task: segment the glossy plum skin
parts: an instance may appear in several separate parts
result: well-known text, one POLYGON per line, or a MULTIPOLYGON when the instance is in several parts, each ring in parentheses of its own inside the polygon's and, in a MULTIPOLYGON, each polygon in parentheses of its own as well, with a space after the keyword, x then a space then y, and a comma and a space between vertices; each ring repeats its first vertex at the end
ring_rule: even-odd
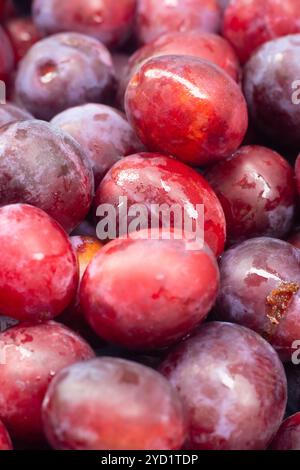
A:
POLYGON ((185 422, 183 408, 177 393, 159 373, 149 368, 136 363, 120 359, 103 357, 69 367, 56 376, 49 388, 43 403, 43 419, 48 440, 55 449, 68 450, 172 450, 179 449, 185 440, 185 422))
POLYGON ((292 227, 296 210, 296 201, 297 197, 293 170, 285 159, 275 152, 267 148, 258 146, 246 146, 240 148, 232 157, 225 161, 218 163, 206 172, 205 176, 217 195, 222 205, 225 214, 227 226, 227 237, 229 242, 233 243, 257 236, 268 236, 276 238, 283 238, 288 235, 292 227))
POLYGON ((258 450, 265 449, 276 432, 283 418, 286 404, 286 380, 283 368, 276 353, 268 343, 251 330, 236 325, 212 322, 201 326, 197 334, 180 345, 170 354, 161 367, 162 372, 178 390, 188 413, 189 436, 186 447, 193 450, 258 450))
POLYGON ((188 31, 184 32, 174 32, 161 36, 155 41, 146 45, 135 52, 130 59, 125 69, 120 81, 118 90, 119 102, 123 101, 126 89, 131 79, 141 66, 147 61, 152 58, 164 55, 185 55, 192 56, 207 60, 224 69, 235 81, 239 81, 241 72, 237 57, 231 45, 222 37, 215 34, 196 31, 188 31))
POLYGON ((138 4, 136 26, 136 33, 138 40, 142 45, 153 41, 164 34, 176 31, 184 31, 197 30, 207 32, 216 32, 220 29, 221 13, 220 8, 216 0, 177 0, 175 3, 168 0, 139 0, 138 4))
POLYGON ((38 27, 47 34, 51 34, 63 31, 74 31, 88 35, 96 38, 109 47, 115 47, 123 43, 129 36, 132 30, 136 7, 136 0, 57 0, 34 0, 33 7, 33 14, 34 20, 38 27))
POLYGON ((283 451, 294 450, 300 450, 300 413, 296 413, 295 415, 291 416, 283 422, 270 446, 271 450, 283 451))
POLYGON ((32 321, 51 319, 61 313, 71 302, 75 296, 78 283, 78 270, 76 258, 67 236, 60 226, 44 212, 32 206, 21 204, 16 204, 0 208, 0 243, 3 251, 0 269, 0 310, 1 314, 20 320, 32 321))
POLYGON ((37 28, 30 17, 19 17, 17 18, 13 18, 5 23, 5 30, 12 44, 15 55, 15 62, 18 63, 26 54, 31 47, 37 42, 43 38, 43 35, 37 28))
POLYGON ((141 140, 149 150, 170 154, 188 164, 199 166, 213 163, 229 155, 237 149, 243 141, 248 125, 248 117, 246 103, 239 87, 224 71, 210 63, 197 58, 184 56, 164 56, 151 59, 141 67, 131 80, 127 89, 125 97, 125 107, 128 120, 136 131, 141 140))
POLYGON ((299 4, 298 0, 266 0, 263 2, 260 0, 232 0, 225 11, 223 27, 223 34, 232 44, 236 51, 242 63, 246 62, 258 47, 267 42, 279 37, 300 32, 300 17, 299 4))
MULTIPOLYGON (((142 153, 129 156, 115 164, 107 174, 97 189, 94 202, 94 213, 101 204, 111 204, 117 209, 120 202, 120 197, 127 197, 128 208, 137 203, 142 204, 148 207, 149 219, 149 227, 154 228, 151 218, 151 204, 167 204, 171 206, 175 204, 183 208, 190 219, 195 223, 199 214, 196 209, 196 205, 204 205, 204 230, 205 240, 208 245, 217 256, 223 252, 226 235, 225 217, 220 203, 212 189, 203 177, 194 170, 172 158, 160 154, 142 153), (192 205, 197 213, 186 212, 186 208, 192 205)), ((120 217, 117 221, 117 233, 120 233, 120 217)), ((161 215, 157 225, 162 226, 161 215)), ((131 218, 128 218, 128 227, 131 218)))
POLYGON ((94 353, 86 342, 67 328, 54 322, 47 322, 40 324, 25 324, 13 327, 0 334, 1 369, 0 388, 0 416, 7 428, 13 439, 25 443, 41 442, 44 438, 41 417, 42 402, 49 384, 57 372, 74 363, 94 358, 94 353))
POLYGON ((130 349, 142 350, 162 348, 171 344, 185 336, 206 318, 216 299, 219 277, 217 264, 211 252, 206 248, 196 251, 190 249, 189 241, 183 239, 177 240, 126 238, 119 238, 105 246, 92 261, 85 272, 80 288, 80 305, 89 323, 99 336, 108 341, 130 349))
POLYGON ((93 174, 84 153, 79 145, 71 137, 47 123, 42 121, 28 120, 28 121, 12 123, 0 129, 1 146, 0 151, 0 205, 4 205, 21 202, 30 204, 38 207, 46 212, 61 224, 66 231, 71 232, 79 223, 83 221, 89 210, 92 201, 94 190, 93 174))
POLYGON ((0 127, 5 126, 3 125, 9 124, 15 121, 29 120, 33 118, 31 114, 25 110, 20 108, 12 103, 6 103, 0 105, 0 127))
POLYGON ((56 116, 51 122, 55 126, 61 129, 72 136, 81 146, 85 152, 93 170, 96 188, 100 182, 111 167, 124 156, 143 150, 143 146, 127 121, 125 115, 114 108, 100 104, 87 104, 81 106, 69 109, 56 116))
POLYGON ((300 251, 284 241, 262 237, 246 241, 227 251, 222 258, 220 263, 221 283, 217 305, 217 309, 220 319, 231 322, 238 323, 254 330, 266 338, 278 352, 283 360, 291 361, 294 350, 292 344, 300 338, 300 251))
POLYGON ((254 54, 246 65, 244 75, 244 89, 245 95, 253 121, 258 130, 270 138, 275 143, 289 147, 298 147, 300 143, 300 139, 298 130, 300 123, 299 86, 294 88, 300 74, 299 54, 300 52, 300 34, 288 36, 271 41, 265 44, 254 54))
POLYGON ((30 49, 20 64, 17 73, 15 85, 16 98, 37 118, 49 120, 57 114, 70 107, 90 102, 104 102, 109 100, 114 87, 115 79, 111 56, 105 46, 96 39, 77 33, 70 32, 54 35, 39 41, 30 49))
POLYGON ((11 74, 14 68, 14 54, 12 46, 2 26, 0 26, 0 79, 9 84, 11 74))

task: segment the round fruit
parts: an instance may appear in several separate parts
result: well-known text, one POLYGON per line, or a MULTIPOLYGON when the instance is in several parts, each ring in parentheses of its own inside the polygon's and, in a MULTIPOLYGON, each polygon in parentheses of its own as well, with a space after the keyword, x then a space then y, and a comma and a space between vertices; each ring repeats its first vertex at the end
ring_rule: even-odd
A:
POLYGON ((170 228, 164 226, 165 221, 170 225, 185 231, 190 226, 195 232, 202 229, 203 223, 205 241, 217 256, 223 252, 226 234, 225 217, 220 203, 210 186, 201 175, 189 167, 169 157, 163 155, 147 153, 143 153, 129 156, 115 164, 108 173, 99 186, 94 201, 94 211, 98 216, 102 215, 100 222, 103 229, 107 228, 105 223, 106 217, 103 210, 107 205, 116 213, 111 215, 116 219, 116 233, 102 233, 102 230, 98 230, 98 235, 103 241, 104 235, 108 240, 116 237, 138 229, 132 222, 135 217, 127 217, 137 204, 143 207, 146 225, 140 228, 152 228, 159 227, 170 228), (180 216, 176 220, 175 216, 179 212, 180 216), (174 208, 174 217, 170 212, 174 208), (170 218, 166 217, 169 210, 170 218))
POLYGON ((246 62, 258 47, 267 42, 278 37, 300 32, 300 21, 299 0, 266 0, 262 2, 261 0, 231 0, 225 11, 223 29, 223 34, 233 45, 242 63, 246 62))
POLYGON ((125 156, 143 150, 143 146, 138 139, 122 113, 111 107, 99 104, 87 104, 81 106, 69 109, 56 116, 51 122, 55 126, 60 128, 65 132, 71 135, 82 147, 92 167, 95 179, 96 188, 111 166, 125 156))
POLYGON ((216 193, 222 205, 226 219, 228 240, 232 243, 257 236, 268 236, 278 238, 283 238, 288 235, 292 227, 296 210, 297 197, 293 170, 285 159, 275 152, 267 148, 258 146, 246 146, 241 148, 229 159, 218 163, 205 173, 206 178, 216 193))
POLYGON ((71 450, 171 450, 180 449, 185 439, 185 423, 182 405, 176 392, 160 374, 149 368, 135 363, 120 359, 103 357, 80 364, 74 365, 64 370, 56 376, 49 388, 43 403, 43 417, 47 436, 54 449, 71 450))
POLYGON ((50 319, 60 314, 72 301, 76 293, 78 282, 78 270, 76 258, 67 236, 60 226, 44 212, 37 208, 27 205, 17 204, 0 208, 0 245, 2 250, 0 270, 0 310, 1 314, 20 320, 39 320, 50 319))
POLYGON ((39 41, 30 49, 20 64, 17 73, 15 87, 16 99, 37 118, 49 120, 62 111, 70 107, 90 102, 104 102, 109 100, 114 87, 114 71, 110 54, 104 45, 97 40, 78 33, 71 32, 54 35, 39 41))
POLYGON ((136 0, 46 0, 34 0, 33 7, 33 13, 34 21, 40 29, 49 35, 55 33, 63 31, 76 31, 96 38, 109 47, 114 47, 120 45, 129 37, 133 25, 136 7, 136 0))
POLYGON ((85 272, 80 289, 80 303, 87 320, 99 336, 108 341, 132 349, 153 349, 167 346, 184 337, 206 318, 216 299, 219 276, 217 264, 209 249, 193 250, 190 242, 184 239, 170 240, 146 238, 142 239, 136 238, 120 238, 106 245, 93 259, 85 272))
POLYGON ((143 44, 151 42, 167 32, 198 30, 208 32, 217 32, 220 26, 221 12, 217 0, 178 0, 174 1, 166 0, 138 0, 138 6, 136 24, 136 32, 139 42, 143 44))
POLYGON ((0 356, 1 362, 0 367, 1 371, 0 384, 0 416, 7 427, 13 439, 23 443, 36 443, 44 440, 41 416, 42 402, 49 384, 57 372, 71 364, 93 358, 94 354, 86 342, 70 330, 65 327, 54 322, 49 322, 41 324, 28 324, 16 326, 0 334, 0 356))
POLYGON ((83 221, 88 212, 91 205, 94 191, 93 176, 90 166, 80 146, 68 135, 45 122, 32 120, 13 123, 0 129, 0 205, 4 205, 21 202, 30 204, 41 208, 61 224, 66 231, 70 232, 83 221))
POLYGON ((220 262, 221 284, 218 300, 217 309, 222 320, 238 323, 254 330, 262 335, 271 342, 284 360, 291 361, 294 350, 294 342, 300 339, 300 251, 288 243, 278 240, 265 237, 266 238, 256 238, 243 242, 225 253, 220 262))
POLYGON ((286 404, 287 386, 283 367, 276 353, 268 343, 251 330, 236 325, 212 322, 201 326, 197 334, 180 345, 169 356, 160 368, 163 373, 178 390, 188 413, 189 433, 186 448, 196 450, 258 450, 265 449, 276 432, 283 418, 286 404))
POLYGON ((127 89, 125 99, 125 106, 127 117, 141 140, 149 150, 170 154, 186 163, 198 166, 209 164, 228 156, 238 148, 242 142, 247 129, 248 119, 246 103, 239 87, 223 70, 209 62, 193 57, 175 56, 158 57, 150 60, 140 68, 131 80, 127 89))

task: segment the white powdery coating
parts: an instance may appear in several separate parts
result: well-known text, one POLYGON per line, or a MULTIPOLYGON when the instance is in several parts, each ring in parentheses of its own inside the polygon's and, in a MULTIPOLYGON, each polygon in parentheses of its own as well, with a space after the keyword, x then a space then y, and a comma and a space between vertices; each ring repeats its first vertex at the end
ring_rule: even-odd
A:
POLYGON ((201 326, 198 333, 175 350, 164 363, 161 370, 177 388, 189 412, 190 433, 187 448, 194 449, 248 450, 265 449, 278 428, 284 415, 286 400, 286 380, 283 368, 276 353, 268 343, 253 332, 237 325, 221 323, 209 323, 201 326))

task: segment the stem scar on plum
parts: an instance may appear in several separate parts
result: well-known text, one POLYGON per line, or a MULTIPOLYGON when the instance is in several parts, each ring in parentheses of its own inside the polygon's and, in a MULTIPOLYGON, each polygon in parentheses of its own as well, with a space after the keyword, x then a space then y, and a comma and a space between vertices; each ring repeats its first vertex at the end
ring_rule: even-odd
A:
POLYGON ((276 289, 272 290, 270 294, 266 298, 266 316, 270 323, 269 326, 269 331, 265 334, 270 337, 270 336, 274 335, 275 331, 279 325, 289 306, 292 300, 294 295, 299 291, 300 285, 294 282, 282 282, 276 289))

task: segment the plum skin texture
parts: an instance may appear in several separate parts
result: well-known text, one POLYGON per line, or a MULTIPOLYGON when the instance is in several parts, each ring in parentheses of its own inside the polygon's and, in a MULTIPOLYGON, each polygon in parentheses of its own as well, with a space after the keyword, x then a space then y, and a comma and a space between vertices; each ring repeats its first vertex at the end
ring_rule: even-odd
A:
POLYGON ((18 320, 37 321, 51 319, 60 314, 71 302, 75 296, 78 284, 78 269, 76 257, 68 238, 60 226, 43 211, 32 206, 21 204, 16 204, 0 208, 0 241, 3 252, 0 270, 0 313, 18 320))
POLYGON ((0 109, 0 127, 4 127, 3 126, 11 123, 17 121, 27 120, 31 120, 34 118, 33 117, 29 112, 24 109, 20 108, 14 104, 12 103, 8 103, 8 102, 4 104, 1 104, 0 109))
POLYGON ((16 99, 30 112, 37 118, 45 120, 50 120, 57 114, 68 108, 90 102, 106 102, 110 100, 115 87, 115 74, 110 53, 102 43, 95 39, 78 33, 71 32, 54 35, 41 40, 32 46, 21 62, 18 68, 15 84, 16 99))
POLYGON ((294 450, 300 450, 300 413, 298 412, 287 419, 283 422, 271 444, 270 449, 273 450, 279 450, 283 451, 294 450))
POLYGON ((300 108, 297 102, 299 99, 299 88, 294 89, 294 83, 300 75, 299 55, 300 47, 300 34, 295 34, 276 39, 265 44, 257 50, 247 63, 244 70, 244 94, 247 101, 250 115, 256 128, 267 137, 272 140, 273 145, 285 147, 288 149, 298 149, 300 142, 298 129, 300 124, 300 108))
POLYGON ((91 326, 101 338, 129 349, 140 350, 163 348, 182 338, 200 324, 206 317, 213 305, 217 296, 219 274, 217 264, 209 249, 195 251, 189 250, 189 242, 185 240, 169 240, 137 239, 134 235, 129 238, 120 238, 107 244, 93 259, 85 272, 80 288, 80 304, 86 318, 91 326))
MULTIPOLYGON (((97 214, 97 208, 102 204, 111 204, 117 209, 120 202, 119 197, 127 197, 128 208, 137 203, 143 203, 146 208, 153 204, 160 204, 177 205, 184 208, 187 216, 191 219, 192 223, 196 221, 199 214, 192 211, 186 211, 186 207, 192 207, 196 210, 197 205, 204 205, 204 235, 205 241, 217 257, 223 252, 226 236, 226 225, 224 213, 221 204, 207 181, 196 171, 184 164, 164 155, 152 153, 141 153, 129 156, 115 164, 107 174, 97 189, 94 201, 94 213, 97 214)), ((149 227, 154 228, 151 219, 151 209, 149 209, 149 227)), ((118 218, 117 226, 119 234, 120 221, 118 218)), ((162 226, 162 219, 157 222, 162 226)))
POLYGON ((0 129, 1 146, 0 153, 0 206, 16 203, 27 203, 39 207, 60 223, 66 231, 70 232, 83 221, 90 208, 94 192, 94 184, 92 171, 84 152, 74 139, 60 130, 43 121, 29 120, 22 122, 12 123, 0 129))
POLYGON ((236 243, 257 236, 268 236, 276 238, 284 238, 289 234, 293 224, 296 211, 296 203, 297 195, 293 170, 287 161, 277 153, 267 148, 259 146, 243 146, 228 159, 215 165, 205 172, 205 177, 213 188, 221 203, 225 214, 227 227, 227 238, 230 243, 236 243))
POLYGON ((39 29, 48 34, 57 33, 63 31, 76 31, 96 38, 104 44, 111 48, 122 44, 130 35, 133 25, 136 6, 136 0, 103 0, 99 1, 89 0, 46 0, 34 0, 33 7, 33 18, 39 29))
POLYGON ((169 450, 179 449, 184 442, 186 429, 184 411, 177 393, 159 373, 149 368, 133 362, 116 358, 101 357, 81 364, 77 364, 65 369, 55 377, 48 390, 43 403, 43 420, 48 439, 55 449, 68 450, 169 450))
POLYGON ((160 368, 160 370, 178 390, 188 414, 189 436, 185 448, 192 450, 260 450, 265 449, 276 432, 283 418, 286 404, 287 386, 283 367, 275 351, 267 342, 254 332, 244 327, 227 323, 211 322, 201 326, 195 335, 181 344, 169 355, 160 368))
POLYGON ((122 71, 118 89, 118 102, 123 109, 124 107, 124 98, 127 86, 134 75, 143 64, 151 58, 170 54, 194 56, 211 62, 217 65, 230 75, 238 83, 241 77, 241 72, 238 59, 231 45, 223 38, 217 34, 207 33, 196 31, 187 31, 185 32, 174 32, 161 36, 153 42, 146 45, 137 50, 130 58, 127 64, 122 71))
POLYGON ((13 18, 6 22, 5 27, 6 32, 12 44, 15 55, 15 59, 16 65, 23 58, 31 47, 37 42, 42 39, 43 36, 34 23, 30 17, 22 17, 18 18, 13 18))
POLYGON ((43 431, 41 412, 43 398, 50 383, 57 372, 72 364, 93 358, 94 354, 89 345, 72 331, 60 324, 51 321, 46 323, 36 324, 27 323, 13 327, 0 334, 0 346, 1 356, 3 360, 1 365, 0 416, 14 440, 24 443, 41 443, 45 439, 43 431))
POLYGON ((95 182, 96 189, 109 169, 118 161, 125 156, 143 150, 143 146, 128 123, 124 114, 113 108, 102 104, 88 104, 71 108, 59 114, 52 119, 51 124, 72 136, 81 146, 85 152, 93 170, 95 182))
POLYGON ((291 361, 294 350, 293 343, 300 338, 299 318, 300 290, 300 251, 287 242, 266 237, 260 237, 248 240, 233 247, 224 254, 220 262, 220 270, 221 280, 216 309, 218 313, 218 319, 240 324, 252 329, 267 339, 278 352, 282 360, 291 361))
POLYGON ((235 151, 243 141, 248 125, 248 116, 246 103, 239 86, 221 69, 213 64, 194 57, 169 55, 151 59, 144 64, 132 78, 127 88, 125 98, 125 108, 128 120, 148 150, 169 154, 188 164, 196 166, 203 166, 213 163, 226 157, 235 151))
POLYGON ((298 0, 266 0, 263 2, 260 0, 232 0, 225 11, 223 25, 223 35, 234 47, 243 65, 261 45, 278 37, 296 33, 300 31, 300 21, 299 4, 298 0))
POLYGON ((177 0, 176 3, 170 4, 170 0, 139 0, 138 3, 136 25, 136 35, 140 44, 146 44, 152 42, 165 33, 181 31, 189 31, 194 30, 206 32, 218 32, 221 20, 221 10, 216 0, 177 0))

